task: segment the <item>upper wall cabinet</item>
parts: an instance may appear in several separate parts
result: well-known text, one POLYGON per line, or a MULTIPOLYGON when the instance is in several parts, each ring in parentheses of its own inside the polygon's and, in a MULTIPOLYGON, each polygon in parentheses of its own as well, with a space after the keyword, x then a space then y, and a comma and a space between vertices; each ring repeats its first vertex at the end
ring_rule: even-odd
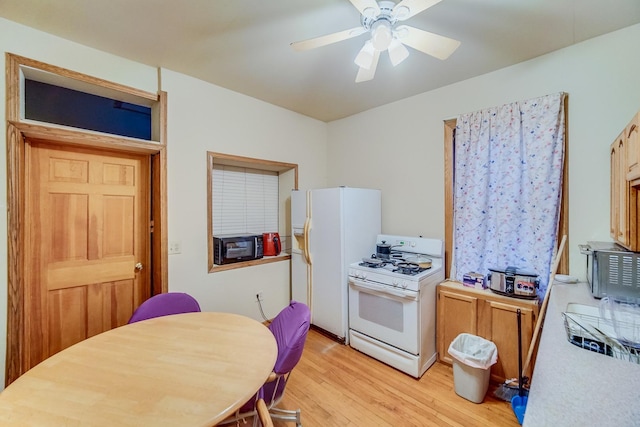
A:
POLYGON ((611 237, 617 242, 631 251, 640 251, 640 227, 638 227, 639 209, 639 203, 638 193, 640 189, 640 142, 638 136, 639 112, 617 137, 610 147, 611 184, 610 229, 611 237))
POLYGON ((637 113, 625 129, 624 134, 627 146, 627 166, 626 173, 627 171, 626 179, 629 181, 640 179, 640 142, 638 125, 640 124, 640 113, 637 113))
POLYGON ((611 237, 625 247, 629 247, 629 199, 630 187, 629 183, 626 179, 626 166, 627 148, 623 131, 610 146, 611 197, 610 216, 611 227, 610 228, 611 237))

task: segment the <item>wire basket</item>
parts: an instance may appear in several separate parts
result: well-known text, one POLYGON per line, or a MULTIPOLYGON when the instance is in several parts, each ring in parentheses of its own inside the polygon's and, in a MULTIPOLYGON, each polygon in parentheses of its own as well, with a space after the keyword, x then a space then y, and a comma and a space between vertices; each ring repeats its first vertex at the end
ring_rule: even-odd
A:
POLYGON ((572 344, 587 350, 595 352, 619 359, 626 360, 640 365, 640 349, 623 344, 617 340, 614 330, 613 323, 610 319, 579 312, 568 311, 562 313, 564 321, 568 341, 572 344))

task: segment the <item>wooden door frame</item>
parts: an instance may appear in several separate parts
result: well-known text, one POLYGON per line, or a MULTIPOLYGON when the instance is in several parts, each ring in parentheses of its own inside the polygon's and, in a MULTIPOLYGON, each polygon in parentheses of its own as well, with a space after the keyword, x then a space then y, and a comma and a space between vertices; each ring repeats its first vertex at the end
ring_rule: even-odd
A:
POLYGON ((167 213, 167 163, 166 138, 167 94, 161 90, 156 94, 142 91, 8 53, 6 57, 7 181, 7 342, 5 374, 5 387, 25 372, 25 354, 24 350, 25 328, 24 271, 29 268, 24 254, 25 242, 25 230, 28 225, 25 220, 25 182, 27 170, 25 162, 25 138, 39 139, 72 146, 107 149, 115 152, 144 154, 149 158, 150 171, 151 233, 150 246, 152 294, 168 291, 167 213), (149 142, 132 138, 115 136, 26 120, 20 114, 20 66, 37 68, 46 72, 135 96, 153 100, 157 106, 153 113, 158 115, 160 124, 157 133, 158 142, 149 142))

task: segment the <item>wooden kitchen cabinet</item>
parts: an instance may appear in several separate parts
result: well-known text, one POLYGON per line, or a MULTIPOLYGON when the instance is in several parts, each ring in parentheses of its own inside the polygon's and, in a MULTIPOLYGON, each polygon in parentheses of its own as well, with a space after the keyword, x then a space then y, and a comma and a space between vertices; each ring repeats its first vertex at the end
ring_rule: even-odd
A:
POLYGON ((638 112, 624 130, 624 136, 626 140, 627 150, 626 173, 626 180, 629 181, 640 179, 640 140, 639 136, 640 130, 638 126, 640 125, 640 112, 638 112))
POLYGON ((637 224, 639 216, 638 193, 640 189, 640 141, 638 135, 639 129, 640 113, 638 113, 618 136, 610 147, 610 171, 611 175, 610 190, 610 235, 617 242, 631 251, 640 251, 640 229, 637 224))
POLYGON ((452 364, 452 359, 448 352, 449 345, 459 334, 464 332, 477 335, 478 331, 477 325, 478 321, 478 296, 468 293, 462 293, 457 289, 453 289, 445 284, 438 285, 437 296, 437 343, 439 360, 452 364))
POLYGON ((610 162, 611 184, 611 191, 610 195, 611 201, 610 213, 611 231, 611 237, 625 247, 629 246, 629 183, 626 179, 626 149, 625 132, 623 131, 610 146, 610 162))
MULTIPOLYGON (((480 290, 464 286, 458 281, 445 281, 437 286, 437 341, 438 357, 440 361, 451 364, 453 360, 447 351, 451 342, 461 333, 468 333, 482 337, 495 343, 498 350, 498 361, 491 369, 491 379, 502 383, 505 379, 518 377, 518 358, 517 309, 521 311, 523 365, 526 357, 539 311, 539 301, 513 298, 493 293, 489 290, 480 290)), ((531 368, 526 375, 531 376, 531 368)))

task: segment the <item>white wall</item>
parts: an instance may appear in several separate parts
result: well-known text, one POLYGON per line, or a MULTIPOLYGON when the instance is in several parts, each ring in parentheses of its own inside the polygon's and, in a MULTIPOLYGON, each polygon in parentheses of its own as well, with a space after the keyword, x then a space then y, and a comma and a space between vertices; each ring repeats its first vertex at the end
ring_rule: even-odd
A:
POLYGON ((289 300, 289 262, 281 262, 208 274, 207 269, 207 185, 206 152, 210 151, 299 164, 299 188, 325 187, 326 159, 326 124, 292 112, 169 70, 162 70, 162 87, 168 94, 168 167, 169 241, 181 242, 181 254, 169 255, 169 282, 171 290, 190 292, 206 310, 228 311, 243 314, 257 319, 261 318, 255 295, 261 290, 265 297, 263 307, 267 317, 273 317, 289 300))
POLYGON ((444 237, 444 145, 443 120, 454 118, 459 114, 561 91, 568 92, 569 226, 570 274, 585 278, 585 256, 579 253, 577 245, 592 240, 609 240, 609 145, 640 108, 640 55, 625 53, 636 52, 640 38, 640 25, 636 25, 517 65, 390 104, 329 124, 328 185, 366 186, 382 189, 383 217, 383 233, 444 237))

